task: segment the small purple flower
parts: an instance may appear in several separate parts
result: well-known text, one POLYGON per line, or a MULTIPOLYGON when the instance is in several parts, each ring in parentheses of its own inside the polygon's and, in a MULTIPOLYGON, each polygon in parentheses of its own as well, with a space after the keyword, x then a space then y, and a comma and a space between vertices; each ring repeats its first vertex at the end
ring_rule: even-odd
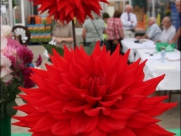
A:
POLYGON ((40 54, 39 53, 38 59, 36 61, 36 67, 40 66, 42 62, 42 58, 40 54))
POLYGON ((22 71, 24 78, 23 77, 24 81, 24 87, 26 88, 30 88, 35 86, 35 84, 30 78, 32 72, 29 67, 25 67, 22 71))
POLYGON ((29 50, 26 46, 23 46, 19 47, 17 51, 17 55, 20 61, 21 59, 22 61, 22 63, 26 64, 24 65, 31 63, 33 59, 33 54, 31 50, 29 50))

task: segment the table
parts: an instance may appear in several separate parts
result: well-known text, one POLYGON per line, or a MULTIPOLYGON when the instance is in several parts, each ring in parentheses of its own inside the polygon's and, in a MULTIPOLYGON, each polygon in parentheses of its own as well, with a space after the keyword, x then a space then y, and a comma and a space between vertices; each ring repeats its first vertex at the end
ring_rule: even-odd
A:
POLYGON ((144 68, 145 77, 145 81, 152 78, 165 74, 165 78, 161 81, 157 87, 156 91, 171 91, 180 90, 180 50, 179 52, 176 48, 174 51, 175 52, 166 52, 165 57, 165 62, 161 62, 161 56, 160 52, 157 52, 156 49, 138 49, 136 55, 136 60, 141 57, 141 61, 148 59, 146 64, 144 68), (151 53, 154 56, 150 56, 151 53))
POLYGON ((134 41, 138 40, 134 38, 126 38, 121 41, 122 45, 123 50, 122 48, 122 50, 124 53, 128 51, 128 49, 130 49, 129 60, 130 62, 134 62, 135 60, 135 56, 137 49, 152 49, 156 48, 156 45, 154 45, 154 42, 148 39, 142 39, 146 41, 142 43, 135 43, 134 41))

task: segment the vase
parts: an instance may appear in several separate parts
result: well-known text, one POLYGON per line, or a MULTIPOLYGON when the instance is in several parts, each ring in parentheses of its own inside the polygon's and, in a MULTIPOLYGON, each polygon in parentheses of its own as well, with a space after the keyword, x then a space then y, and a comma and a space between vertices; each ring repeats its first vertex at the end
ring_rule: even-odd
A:
POLYGON ((7 115, 4 115, 6 116, 2 119, 0 119, 0 136, 11 136, 11 117, 7 115))

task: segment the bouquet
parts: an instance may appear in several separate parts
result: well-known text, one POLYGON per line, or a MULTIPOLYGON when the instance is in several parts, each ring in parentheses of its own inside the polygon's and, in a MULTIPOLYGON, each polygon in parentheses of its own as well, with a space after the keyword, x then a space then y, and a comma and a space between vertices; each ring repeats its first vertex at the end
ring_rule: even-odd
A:
MULTIPOLYGON (((33 55, 32 51, 25 46, 23 46, 16 41, 12 39, 1 38, 1 79, 0 77, 1 85, 1 91, 0 110, 0 115, 2 120, 6 114, 10 116, 15 114, 17 112, 12 107, 18 104, 15 103, 16 95, 21 91, 17 88, 19 87, 30 88, 35 86, 35 84, 30 78, 30 76, 32 72, 30 68, 30 67, 34 66, 32 62, 33 60, 33 55)), ((36 67, 40 66, 42 62, 42 59, 40 55, 39 56, 36 62, 36 67)))

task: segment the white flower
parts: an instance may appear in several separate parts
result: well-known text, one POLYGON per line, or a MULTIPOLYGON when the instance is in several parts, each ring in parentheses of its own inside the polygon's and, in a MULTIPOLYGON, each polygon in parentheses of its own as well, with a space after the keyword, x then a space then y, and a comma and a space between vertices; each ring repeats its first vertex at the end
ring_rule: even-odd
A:
POLYGON ((3 37, 1 37, 1 51, 3 51, 7 45, 7 39, 3 37))
POLYGON ((7 82, 11 80, 13 77, 11 74, 12 70, 11 71, 10 67, 12 64, 10 60, 5 56, 1 54, 1 78, 3 82, 7 82))

